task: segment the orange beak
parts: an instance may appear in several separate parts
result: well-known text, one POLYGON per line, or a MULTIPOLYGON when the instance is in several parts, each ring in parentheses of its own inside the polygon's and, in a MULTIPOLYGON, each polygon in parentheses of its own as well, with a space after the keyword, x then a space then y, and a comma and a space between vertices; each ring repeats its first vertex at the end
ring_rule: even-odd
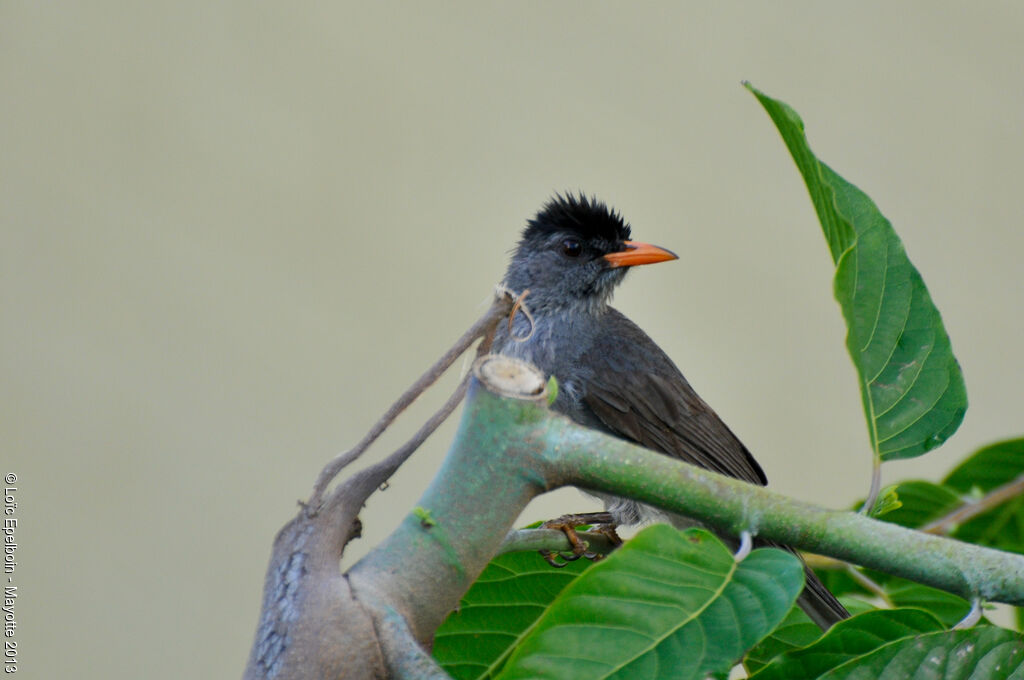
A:
POLYGON ((649 264, 678 259, 677 255, 665 249, 650 244, 630 241, 625 241, 626 250, 607 254, 602 257, 613 267, 611 268, 649 264))

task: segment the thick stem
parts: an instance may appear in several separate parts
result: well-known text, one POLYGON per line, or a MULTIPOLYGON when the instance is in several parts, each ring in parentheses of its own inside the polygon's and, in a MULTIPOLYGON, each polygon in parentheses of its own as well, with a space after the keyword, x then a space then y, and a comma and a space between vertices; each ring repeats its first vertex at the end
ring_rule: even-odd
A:
POLYGON ((350 583, 361 599, 383 600, 406 617, 416 638, 426 642, 496 552, 513 522, 533 497, 543 491, 544 477, 538 469, 544 464, 522 449, 514 433, 520 431, 523 416, 542 423, 546 412, 532 403, 493 396, 473 380, 459 430, 440 471, 414 510, 382 544, 351 568, 348 574, 350 583))
POLYGON ((416 639, 425 642, 498 549, 513 520, 536 493, 567 485, 626 496, 693 518, 723 532, 737 535, 744 529, 766 539, 890 573, 973 599, 1024 605, 1024 556, 988 549, 874 520, 854 512, 827 510, 696 467, 581 426, 547 410, 544 400, 526 401, 500 397, 472 382, 462 422, 445 463, 416 509, 386 541, 349 571, 349 582, 359 599, 373 598, 389 604, 405 616, 416 639))
POLYGON ((746 528, 761 537, 815 553, 819 553, 930 585, 971 599, 975 597, 1017 605, 1024 605, 1024 557, 915 531, 846 511, 828 510, 782 496, 774 492, 697 468, 645 449, 589 431, 579 432, 577 427, 564 420, 562 436, 552 436, 545 454, 551 465, 570 475, 565 481, 596 490, 618 493, 694 518, 723 531, 736 534, 746 528))

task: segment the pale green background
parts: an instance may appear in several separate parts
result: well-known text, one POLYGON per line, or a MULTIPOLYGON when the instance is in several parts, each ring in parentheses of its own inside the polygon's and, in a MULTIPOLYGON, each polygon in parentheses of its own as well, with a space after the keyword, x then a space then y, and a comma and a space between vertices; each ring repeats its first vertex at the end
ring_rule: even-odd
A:
MULTIPOLYGON (((632 272, 616 302, 654 336, 762 461, 775 489, 830 506, 846 506, 865 491, 869 466, 859 398, 831 288, 831 262, 800 178, 765 113, 739 83, 746 78, 803 114, 813 148, 834 167, 868 192, 895 224, 935 296, 965 371, 972 407, 959 433, 941 452, 887 469, 886 478, 935 477, 979 444, 1024 432, 1022 409, 1021 162, 1024 146, 1024 8, 1020 2, 724 3, 91 3, 0 0, 0 418, 4 470, 19 474, 18 615, 22 678, 238 677, 254 630, 269 543, 327 458, 352 444, 394 398, 482 311, 524 220, 556 189, 594 192, 624 211, 638 237, 676 250, 680 261, 632 272)), ((398 521, 436 470, 452 431, 449 425, 364 511, 365 537, 351 549, 362 554, 398 521)), ((528 509, 527 520, 590 507, 573 491, 528 509)), ((405 419, 377 456, 402 440, 444 395, 436 391, 405 419)))

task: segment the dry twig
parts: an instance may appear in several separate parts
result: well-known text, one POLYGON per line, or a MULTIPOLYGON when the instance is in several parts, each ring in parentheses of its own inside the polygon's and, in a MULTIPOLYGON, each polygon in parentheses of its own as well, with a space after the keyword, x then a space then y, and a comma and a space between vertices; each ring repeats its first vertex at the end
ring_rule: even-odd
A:
POLYGON ((951 512, 923 526, 920 531, 938 535, 947 535, 951 533, 959 526, 971 519, 1011 499, 1024 493, 1024 473, 1013 480, 991 491, 980 499, 968 501, 951 512))
MULTIPOLYGON (((324 492, 333 479, 346 467, 359 458, 409 405, 444 373, 473 342, 482 337, 488 338, 481 344, 480 351, 489 349, 491 337, 498 322, 508 314, 513 302, 508 296, 499 296, 485 314, 456 341, 451 348, 396 400, 355 447, 338 455, 325 466, 318 476, 306 505, 307 513, 316 514, 321 506, 324 492)), ((435 425, 419 441, 425 439, 455 407, 453 405, 435 425)), ((398 451, 403 451, 424 432, 422 428, 413 439, 398 451)), ((456 391, 464 394, 465 386, 464 380, 456 391)), ((427 424, 433 423, 441 412, 440 410, 427 424)), ((462 399, 460 395, 455 404, 462 399)))

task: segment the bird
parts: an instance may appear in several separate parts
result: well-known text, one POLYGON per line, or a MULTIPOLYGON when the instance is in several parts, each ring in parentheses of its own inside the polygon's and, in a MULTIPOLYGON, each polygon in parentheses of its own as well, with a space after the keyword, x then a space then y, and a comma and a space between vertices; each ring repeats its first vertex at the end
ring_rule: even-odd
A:
MULTIPOLYGON (((596 198, 582 193, 555 194, 527 223, 512 255, 501 286, 518 295, 528 314, 511 314, 508 324, 501 323, 494 339, 493 352, 526 360, 557 381, 558 389, 552 408, 581 425, 601 431, 683 461, 757 485, 767 485, 767 476, 748 449, 697 393, 669 357, 642 329, 609 304, 613 293, 632 267, 679 259, 673 252, 650 244, 631 241, 631 228, 622 215, 596 198)), ((797 601, 812 620, 824 630, 850 614, 805 564, 805 588, 797 601)), ((697 524, 691 519, 665 513, 631 499, 598 494, 617 526, 668 520, 680 529, 697 524)), ((757 545, 774 545, 760 539, 757 545)))

